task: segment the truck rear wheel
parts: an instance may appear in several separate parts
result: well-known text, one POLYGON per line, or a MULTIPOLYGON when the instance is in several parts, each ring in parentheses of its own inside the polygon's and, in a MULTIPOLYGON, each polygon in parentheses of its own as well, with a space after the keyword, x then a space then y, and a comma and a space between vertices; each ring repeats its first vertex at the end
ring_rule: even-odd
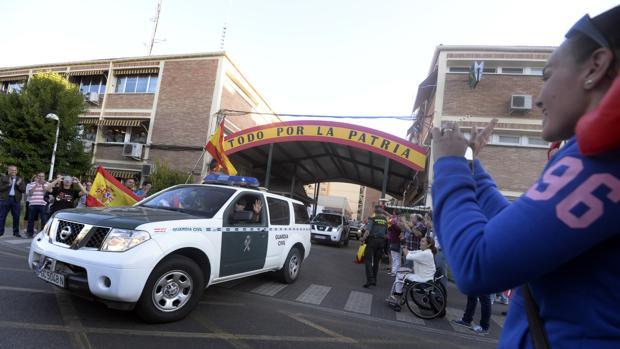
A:
POLYGON ((278 277, 281 282, 288 284, 295 282, 299 275, 301 267, 302 261, 302 256, 300 250, 296 247, 292 247, 284 263, 284 266, 277 273, 278 277))
POLYGON ((204 287, 204 277, 200 268, 194 261, 187 257, 179 255, 172 255, 158 264, 151 273, 148 279, 135 309, 137 313, 143 320, 153 323, 160 323, 176 321, 185 317, 195 308, 200 300, 204 287))

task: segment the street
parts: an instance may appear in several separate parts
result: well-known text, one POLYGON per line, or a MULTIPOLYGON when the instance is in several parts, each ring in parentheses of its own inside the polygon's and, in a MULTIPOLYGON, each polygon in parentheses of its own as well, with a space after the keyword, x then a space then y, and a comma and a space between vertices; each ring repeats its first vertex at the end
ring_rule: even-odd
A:
MULTIPOLYGON (((422 320, 413 316, 406 307, 399 314, 393 311, 383 302, 391 287, 390 279, 383 266, 377 287, 366 289, 361 286, 365 282, 363 266, 352 263, 359 242, 352 240, 349 246, 341 248, 314 244, 309 258, 304 262, 301 275, 295 284, 288 285, 280 284, 267 274, 214 286, 207 289, 199 306, 188 318, 174 323, 154 325, 144 323, 131 313, 109 310, 104 305, 70 296, 38 279, 26 266, 26 255, 30 240, 2 236, 0 242, 0 348, 168 348, 172 346, 187 348, 455 348, 491 348, 495 346, 504 320, 500 313, 508 308, 504 305, 494 304, 490 332, 487 336, 479 336, 465 328, 453 327, 449 320, 459 318, 465 306, 465 299, 451 283, 448 288, 449 296, 448 313, 445 319, 422 320)), ((479 308, 475 320, 479 320, 479 308)))

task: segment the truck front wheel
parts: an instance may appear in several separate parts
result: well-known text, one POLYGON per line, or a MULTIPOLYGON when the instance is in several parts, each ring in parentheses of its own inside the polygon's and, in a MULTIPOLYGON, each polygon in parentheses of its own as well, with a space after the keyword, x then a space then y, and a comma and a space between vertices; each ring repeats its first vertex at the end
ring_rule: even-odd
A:
POLYGON ((187 257, 179 255, 172 255, 161 262, 154 268, 147 281, 136 307, 136 312, 143 320, 153 323, 160 323, 176 321, 185 317, 194 309, 200 300, 204 287, 204 276, 198 265, 194 261, 187 257))

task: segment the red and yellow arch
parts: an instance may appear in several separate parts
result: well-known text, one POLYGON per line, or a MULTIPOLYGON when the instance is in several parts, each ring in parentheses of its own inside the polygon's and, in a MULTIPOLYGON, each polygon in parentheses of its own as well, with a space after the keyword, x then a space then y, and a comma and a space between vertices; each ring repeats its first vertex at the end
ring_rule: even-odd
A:
POLYGON ((373 152, 387 157, 415 170, 421 171, 425 168, 427 149, 403 139, 380 131, 360 126, 345 123, 324 121, 291 121, 287 122, 276 123, 250 128, 228 135, 224 141, 224 150, 227 155, 231 155, 242 150, 266 144, 300 141, 326 142, 345 145, 373 152))

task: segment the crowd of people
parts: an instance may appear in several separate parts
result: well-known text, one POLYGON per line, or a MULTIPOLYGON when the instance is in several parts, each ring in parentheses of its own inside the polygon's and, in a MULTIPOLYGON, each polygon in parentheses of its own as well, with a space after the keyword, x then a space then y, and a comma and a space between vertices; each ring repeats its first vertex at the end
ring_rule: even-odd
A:
MULTIPOLYGON (((0 236, 4 235, 6 219, 10 213, 12 217, 12 229, 14 237, 32 238, 38 230, 42 229, 49 217, 58 211, 71 208, 82 208, 87 207, 87 195, 90 191, 93 182, 89 180, 82 183, 79 178, 59 173, 53 181, 47 182, 45 172, 39 172, 32 176, 29 182, 19 175, 17 165, 8 165, 6 173, 0 174, 0 236), (20 221, 24 222, 24 234, 20 234, 20 221), (22 219, 21 211, 25 212, 22 219)), ((136 186, 136 178, 128 178, 122 183, 141 199, 147 196, 151 188, 151 184, 146 182, 141 186, 136 186)))

